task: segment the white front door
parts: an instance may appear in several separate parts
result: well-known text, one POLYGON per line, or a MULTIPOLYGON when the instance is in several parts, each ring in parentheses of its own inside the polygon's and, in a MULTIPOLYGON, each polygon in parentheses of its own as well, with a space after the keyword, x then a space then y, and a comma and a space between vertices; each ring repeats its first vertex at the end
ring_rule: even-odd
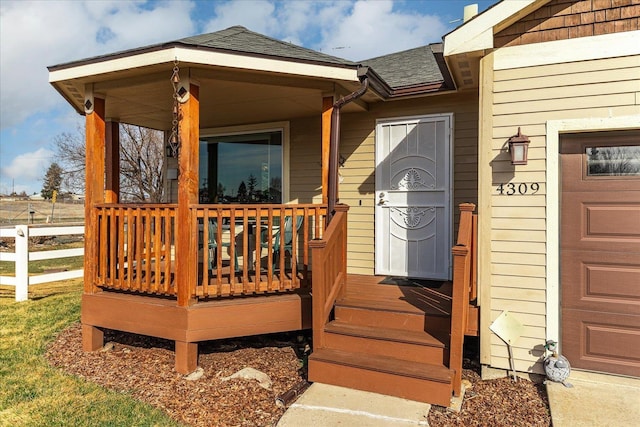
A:
POLYGON ((376 274, 436 279, 450 279, 451 232, 452 228, 451 203, 451 114, 389 121, 379 121, 376 128, 376 159, 375 242, 376 274))

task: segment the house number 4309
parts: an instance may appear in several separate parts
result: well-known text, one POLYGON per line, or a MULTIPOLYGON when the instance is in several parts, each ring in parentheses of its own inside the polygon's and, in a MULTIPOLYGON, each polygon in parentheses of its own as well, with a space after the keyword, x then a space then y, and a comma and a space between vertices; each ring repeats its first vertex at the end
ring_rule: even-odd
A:
POLYGON ((507 183, 505 184, 501 183, 497 188, 498 194, 503 195, 507 195, 509 196, 519 194, 519 195, 532 194, 536 194, 540 188, 540 184, 536 182, 531 183, 507 183))

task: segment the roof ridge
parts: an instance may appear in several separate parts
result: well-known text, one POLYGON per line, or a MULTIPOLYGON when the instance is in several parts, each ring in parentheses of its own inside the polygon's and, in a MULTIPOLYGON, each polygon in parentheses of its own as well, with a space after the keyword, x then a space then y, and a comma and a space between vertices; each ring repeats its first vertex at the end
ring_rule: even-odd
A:
MULTIPOLYGON (((357 63, 343 58, 327 54, 323 52, 312 49, 256 32, 240 25, 236 25, 231 27, 213 32, 189 37, 177 40, 176 42, 189 44, 202 45, 208 43, 222 43, 223 40, 232 38, 243 33, 247 35, 272 42, 277 44, 288 50, 294 50, 299 52, 303 52, 324 58, 333 62, 339 62, 345 64, 357 65, 357 63)), ((245 53, 257 53, 249 49, 244 49, 239 47, 225 46, 220 48, 245 53)), ((295 58, 295 56, 287 56, 291 58, 295 58)), ((275 54, 275 56, 284 56, 275 54)))

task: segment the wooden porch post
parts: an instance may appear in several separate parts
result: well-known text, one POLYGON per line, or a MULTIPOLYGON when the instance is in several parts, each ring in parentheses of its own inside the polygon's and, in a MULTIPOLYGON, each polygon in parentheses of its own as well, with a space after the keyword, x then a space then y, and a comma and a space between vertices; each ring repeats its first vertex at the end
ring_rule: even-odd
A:
POLYGON ((452 382, 454 396, 459 396, 461 392, 461 383, 464 337, 468 322, 468 315, 471 278, 471 252, 473 225, 473 212, 476 205, 469 203, 464 203, 459 205, 460 211, 459 230, 456 246, 452 247, 453 261, 453 284, 452 295, 449 369, 454 370, 452 382))
POLYGON ((196 262, 197 254, 193 252, 197 246, 194 241, 198 237, 193 232, 193 227, 190 209, 190 204, 198 204, 198 181, 199 139, 199 86, 189 83, 189 99, 180 106, 181 117, 179 133, 180 142, 178 160, 179 171, 178 188, 178 205, 176 219, 176 281, 178 288, 178 306, 188 306, 194 303, 195 299, 196 271, 197 267, 196 262))
POLYGON ((97 219, 95 205, 104 202, 105 154, 105 100, 97 97, 92 97, 93 110, 86 113, 86 143, 85 198, 85 251, 84 274, 84 293, 96 293, 98 289, 95 283, 98 252, 98 240, 97 219))
POLYGON ((120 187, 119 177, 120 173, 120 163, 119 159, 120 151, 119 123, 115 121, 108 121, 106 124, 106 144, 105 149, 106 167, 105 165, 106 173, 105 185, 106 183, 105 199, 106 203, 119 203, 120 187))
POLYGON ((329 172, 330 150, 331 118, 334 101, 334 96, 327 96, 322 98, 322 153, 321 157, 322 171, 322 204, 328 204, 328 188, 329 172))

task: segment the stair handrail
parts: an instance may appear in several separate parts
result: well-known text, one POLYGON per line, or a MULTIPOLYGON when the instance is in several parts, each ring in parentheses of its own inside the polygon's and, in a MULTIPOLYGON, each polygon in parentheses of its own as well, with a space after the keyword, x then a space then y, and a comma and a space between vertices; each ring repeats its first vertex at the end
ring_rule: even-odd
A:
POLYGON ((453 372, 453 380, 452 385, 454 396, 459 396, 461 392, 463 350, 464 338, 468 320, 469 303, 472 292, 472 285, 474 280, 472 272, 472 265, 475 266, 475 261, 471 259, 475 256, 474 246, 475 232, 473 214, 476 205, 470 203, 464 203, 459 205, 460 217, 457 244, 452 248, 453 260, 453 284, 451 318, 451 327, 449 367, 453 372))
POLYGON ((347 266, 347 214, 349 207, 345 205, 336 205, 335 214, 321 239, 313 240, 309 243, 312 257, 312 313, 313 343, 314 351, 324 347, 324 326, 329 322, 329 318, 336 300, 345 296, 346 288, 347 266))

